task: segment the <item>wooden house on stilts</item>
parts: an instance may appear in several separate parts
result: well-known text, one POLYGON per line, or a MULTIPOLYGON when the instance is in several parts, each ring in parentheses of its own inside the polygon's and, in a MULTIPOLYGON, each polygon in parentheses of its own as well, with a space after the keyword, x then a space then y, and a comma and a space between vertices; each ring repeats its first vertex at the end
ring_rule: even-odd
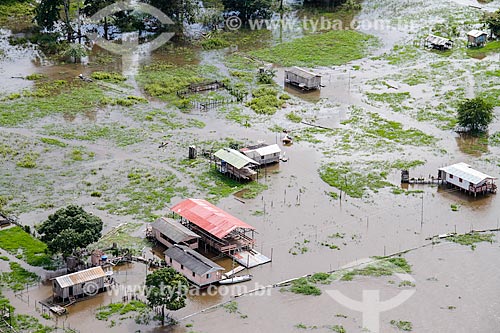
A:
POLYGON ((465 191, 467 193, 476 196, 477 194, 496 193, 497 186, 494 182, 497 178, 488 175, 476 170, 472 169, 470 165, 462 162, 441 168, 438 169, 438 178, 442 180, 444 184, 458 188, 465 191))
POLYGON ((251 226, 221 209, 202 199, 186 199, 171 208, 172 212, 179 216, 182 224, 200 236, 200 247, 204 245, 205 250, 211 250, 217 253, 223 254, 233 258, 240 264, 248 268, 269 262, 271 260, 253 249, 256 242, 254 238, 255 228, 251 226))
POLYGON ((221 149, 214 154, 216 166, 219 172, 240 181, 254 181, 257 177, 257 172, 253 169, 260 164, 257 162, 238 151, 233 149, 225 148, 221 149))

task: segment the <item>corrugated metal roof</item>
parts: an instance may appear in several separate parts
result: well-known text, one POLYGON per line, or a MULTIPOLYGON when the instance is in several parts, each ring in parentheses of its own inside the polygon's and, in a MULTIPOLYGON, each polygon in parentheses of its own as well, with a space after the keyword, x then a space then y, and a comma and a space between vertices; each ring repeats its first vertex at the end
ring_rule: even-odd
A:
POLYGON ((259 163, 255 161, 241 153, 233 149, 227 148, 223 148, 216 152, 214 155, 220 159, 235 167, 236 169, 240 169, 249 164, 253 164, 258 165, 259 163))
POLYGON ((255 230, 255 228, 222 210, 203 199, 187 199, 171 208, 171 210, 216 237, 222 239, 234 230, 240 228, 250 230, 255 230))
POLYGON ((284 71, 287 72, 292 73, 306 79, 308 79, 316 77, 321 77, 321 75, 317 74, 307 70, 300 67, 295 66, 293 67, 284 71))
POLYGON ((443 46, 450 45, 451 45, 452 41, 449 39, 442 37, 434 35, 428 35, 427 39, 425 40, 435 45, 443 46))
POLYGON ((269 155, 276 153, 281 153, 281 151, 280 147, 276 144, 271 144, 273 145, 270 145, 256 149, 255 150, 260 156, 264 156, 269 155))
POLYGON ((487 33, 486 32, 474 29, 474 30, 469 31, 467 34, 469 36, 471 36, 476 38, 482 35, 487 35, 487 33))
POLYGON ((441 170, 456 177, 461 178, 466 181, 475 185, 487 179, 498 179, 471 168, 468 164, 462 162, 438 169, 441 170))
POLYGON ((195 233, 187 228, 179 222, 170 218, 165 217, 161 217, 151 224, 151 227, 157 230, 175 242, 178 243, 191 239, 201 237, 195 233))
POLYGON ((55 279, 62 289, 64 288, 91 281, 101 278, 105 277, 106 275, 101 266, 94 267, 84 270, 66 275, 55 278, 55 279))
POLYGON ((225 270, 223 268, 204 256, 193 250, 188 247, 180 245, 175 245, 164 252, 164 254, 170 258, 183 265, 188 269, 193 272, 199 275, 209 274, 210 273, 221 270, 225 270))

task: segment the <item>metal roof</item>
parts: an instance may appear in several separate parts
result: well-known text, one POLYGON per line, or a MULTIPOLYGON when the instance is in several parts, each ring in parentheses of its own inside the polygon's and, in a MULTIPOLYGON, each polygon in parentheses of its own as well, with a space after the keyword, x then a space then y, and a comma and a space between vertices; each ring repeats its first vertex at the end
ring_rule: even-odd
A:
POLYGON ((476 170, 472 169, 468 164, 462 162, 445 167, 438 169, 456 177, 461 178, 466 181, 475 185, 483 181, 489 179, 493 180, 498 178, 493 177, 476 170))
POLYGON ((176 244, 164 252, 165 256, 171 258, 177 262, 181 264, 191 271, 199 275, 209 274, 209 273, 221 270, 225 270, 221 266, 188 247, 176 244))
POLYGON ((255 230, 255 228, 222 210, 203 199, 187 199, 171 208, 171 210, 216 237, 222 239, 233 231, 239 228, 250 230, 255 230))
POLYGON ((61 288, 65 288, 79 284, 84 283, 105 277, 106 275, 101 266, 94 267, 84 270, 66 275, 55 278, 55 279, 61 288))
POLYGON ((213 155, 233 166, 237 169, 240 169, 244 167, 249 164, 254 164, 259 165, 259 163, 255 161, 241 153, 233 149, 227 148, 223 148, 218 151, 213 155))
POLYGON ((321 77, 321 75, 317 74, 307 70, 300 67, 295 66, 293 67, 284 71, 287 72, 288 72, 304 78, 308 79, 316 77, 321 77))
POLYGON ((200 236, 195 233, 187 228, 179 222, 173 219, 165 217, 161 217, 151 224, 152 228, 157 230, 161 233, 169 238, 174 242, 178 243, 189 240, 195 238, 200 238, 200 236))
POLYGON ((469 36, 471 36, 476 38, 482 35, 487 35, 487 33, 486 32, 474 29, 474 30, 469 31, 467 34, 469 36))
POLYGON ((428 35, 426 39, 426 41, 427 41, 435 45, 445 46, 450 44, 453 43, 450 39, 434 35, 428 35))
POLYGON ((253 150, 256 152, 261 156, 270 155, 276 153, 281 153, 281 151, 280 147, 276 144, 274 144, 263 147, 253 150))

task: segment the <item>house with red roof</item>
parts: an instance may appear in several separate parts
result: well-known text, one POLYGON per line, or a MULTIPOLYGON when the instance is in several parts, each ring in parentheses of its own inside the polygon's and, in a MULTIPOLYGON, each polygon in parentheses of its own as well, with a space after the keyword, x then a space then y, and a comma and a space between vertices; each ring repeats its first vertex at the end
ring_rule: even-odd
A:
POLYGON ((204 245, 206 250, 211 250, 215 252, 227 255, 233 258, 239 263, 247 267, 253 267, 270 261, 271 260, 254 250, 255 240, 254 238, 255 228, 203 199, 186 199, 171 208, 171 211, 179 217, 182 224, 192 231, 200 236, 200 244, 204 245))

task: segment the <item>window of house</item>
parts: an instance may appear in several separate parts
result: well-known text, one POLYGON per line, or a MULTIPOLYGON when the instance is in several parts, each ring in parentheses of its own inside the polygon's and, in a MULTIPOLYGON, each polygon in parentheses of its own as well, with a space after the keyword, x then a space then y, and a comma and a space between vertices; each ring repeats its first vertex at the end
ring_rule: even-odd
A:
POLYGON ((453 175, 452 174, 448 175, 451 176, 448 178, 453 179, 453 175))
POLYGON ((181 270, 185 269, 184 268, 184 267, 181 263, 181 270))
POLYGON ((207 274, 206 277, 208 280, 210 278, 211 274, 207 274))
POLYGON ((264 156, 261 156, 261 159, 264 159, 264 156))
POLYGON ((172 258, 169 258, 169 261, 171 265, 172 263, 172 258))
POLYGON ((459 178, 459 182, 462 182, 462 178, 459 178))
POLYGON ((195 277, 195 272, 192 272, 192 276, 195 277))

